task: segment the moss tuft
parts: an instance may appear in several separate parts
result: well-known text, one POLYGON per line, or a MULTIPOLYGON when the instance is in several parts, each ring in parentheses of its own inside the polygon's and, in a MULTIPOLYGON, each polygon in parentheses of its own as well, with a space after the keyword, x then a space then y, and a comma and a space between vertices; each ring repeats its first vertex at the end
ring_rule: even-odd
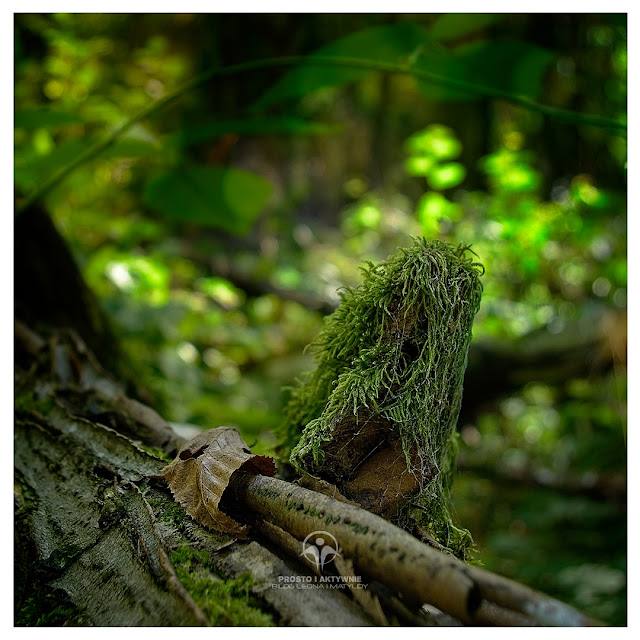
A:
POLYGON ((77 607, 58 590, 47 591, 45 587, 37 588, 37 593, 33 593, 20 603, 16 611, 14 622, 14 626, 44 626, 49 627, 72 626, 91 626, 91 622, 82 609, 77 607))
POLYGON ((445 502, 455 462, 454 435, 462 397, 462 385, 471 335, 472 323, 480 303, 482 266, 466 255, 469 248, 419 238, 410 248, 402 249, 379 266, 371 264, 363 270, 363 285, 341 292, 341 302, 311 346, 318 366, 293 393, 287 409, 281 450, 297 470, 338 484, 351 481, 358 466, 380 447, 387 446, 393 437, 400 439, 406 469, 416 483, 393 518, 403 528, 420 527, 462 558, 471 536, 453 525, 445 502))
POLYGON ((34 411, 43 415, 48 415, 56 404, 53 399, 49 397, 36 397, 32 391, 27 391, 25 392, 17 393, 14 400, 14 408, 16 413, 27 413, 34 411))
POLYGON ((223 579, 215 575, 209 554, 206 550, 197 549, 184 545, 171 553, 171 560, 179 579, 209 620, 212 626, 271 626, 275 624, 271 615, 261 610, 260 603, 251 593, 253 582, 251 576, 247 574, 233 579, 223 579))
POLYGON ((174 528, 178 531, 183 531, 185 522, 186 512, 184 508, 170 497, 165 495, 156 495, 154 496, 148 496, 146 499, 153 511, 157 521, 174 528))
POLYGON ((167 462, 171 462, 173 459, 169 454, 162 449, 158 447, 152 447, 142 444, 140 444, 141 447, 145 452, 154 457, 167 462))

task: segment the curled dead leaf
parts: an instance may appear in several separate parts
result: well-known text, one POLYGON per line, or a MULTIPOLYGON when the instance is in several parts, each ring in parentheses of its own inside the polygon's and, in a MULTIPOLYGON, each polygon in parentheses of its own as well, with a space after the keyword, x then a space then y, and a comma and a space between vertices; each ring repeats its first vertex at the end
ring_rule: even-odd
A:
POLYGON ((218 427, 203 432, 184 445, 174 460, 162 470, 161 474, 167 482, 175 498, 193 519, 213 530, 231 534, 237 537, 245 537, 248 531, 248 527, 237 522, 219 510, 219 504, 223 494, 235 472, 240 470, 257 475, 273 476, 275 472, 275 464, 272 458, 251 453, 249 449, 236 430, 230 427, 218 427))

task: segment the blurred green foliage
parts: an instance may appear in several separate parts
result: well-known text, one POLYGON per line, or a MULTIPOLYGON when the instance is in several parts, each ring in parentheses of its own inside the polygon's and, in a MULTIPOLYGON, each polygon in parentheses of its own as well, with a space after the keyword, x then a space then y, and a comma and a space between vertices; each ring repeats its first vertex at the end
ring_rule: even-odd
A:
MULTIPOLYGON (((619 15, 511 14, 365 15, 17 14, 15 24, 15 185, 19 195, 33 194, 45 181, 123 123, 210 67, 286 55, 336 56, 411 67, 437 76, 435 81, 317 62, 215 78, 139 121, 95 159, 81 165, 45 197, 47 208, 115 325, 140 381, 157 396, 157 405, 171 421, 209 427, 227 423, 238 427, 258 453, 272 453, 288 385, 311 364, 303 350, 322 326, 322 315, 338 302, 338 287, 358 284, 363 260, 380 261, 418 235, 471 245, 485 267, 483 302, 474 326, 475 342, 518 340, 535 332, 557 336, 594 311, 617 318, 626 310, 626 139, 618 130, 581 124, 580 113, 626 122, 626 19, 619 15), (562 119, 549 116, 520 97, 562 111, 562 119)), ((625 622, 626 513, 622 504, 497 482, 465 470, 454 484, 454 501, 460 522, 472 531, 485 566, 537 586, 617 625, 625 622)), ((462 451, 508 466, 557 472, 626 471, 626 374, 621 323, 607 328, 608 352, 594 346, 591 371, 561 382, 522 380, 522 388, 477 409, 472 422, 462 427, 462 451), (613 356, 614 368, 598 365, 613 356)))

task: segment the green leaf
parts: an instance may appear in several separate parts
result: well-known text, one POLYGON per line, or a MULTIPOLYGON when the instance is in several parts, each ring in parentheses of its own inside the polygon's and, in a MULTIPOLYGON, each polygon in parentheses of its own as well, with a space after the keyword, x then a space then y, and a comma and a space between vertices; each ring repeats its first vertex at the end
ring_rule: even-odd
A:
POLYGON ((426 237, 438 235, 440 227, 440 221, 444 219, 457 220, 461 214, 461 207, 453 203, 441 194, 434 192, 426 192, 420 199, 416 208, 416 214, 421 226, 422 232, 426 237))
POLYGON ((44 180, 47 176, 55 171, 60 167, 70 163, 77 157, 88 150, 92 146, 92 141, 87 138, 72 138, 63 141, 52 149, 50 153, 43 155, 31 152, 24 153, 20 155, 16 155, 15 162, 15 169, 24 177, 25 183, 38 182, 44 180))
POLYGON ((236 308, 240 303, 242 299, 242 292, 226 279, 217 277, 203 277, 196 280, 195 285, 197 289, 208 295, 215 300, 226 309, 236 308))
POLYGON ((532 99, 538 98, 541 92, 543 79, 554 57, 553 53, 549 51, 528 43, 516 40, 512 41, 487 43, 476 51, 470 51, 467 55, 473 73, 477 74, 478 81, 483 84, 519 94, 532 99))
POLYGON ((160 150, 157 144, 141 139, 129 137, 124 137, 117 140, 100 155, 98 159, 128 158, 139 157, 155 154, 160 150))
POLYGON ((437 124, 433 124, 428 127, 410 136, 405 143, 405 148, 408 153, 418 156, 423 156, 428 158, 432 158, 437 161, 452 159, 460 155, 462 149, 462 145, 457 139, 452 129, 443 125, 437 124))
MULTIPOLYGON (((44 155, 32 152, 23 153, 15 158, 15 182, 20 188, 31 189, 46 179, 61 167, 71 163, 91 148, 95 142, 95 138, 84 137, 82 138, 69 138, 57 145, 48 153, 44 155)), ((128 158, 152 155, 158 153, 159 147, 153 143, 139 138, 131 137, 123 137, 114 141, 114 143, 102 152, 95 160, 110 160, 124 157, 128 158)))
POLYGON ((246 135, 250 136, 265 135, 323 135, 336 133, 342 129, 342 125, 310 121, 300 118, 284 116, 285 117, 259 118, 261 117, 229 120, 217 120, 206 122, 194 127, 186 127, 180 130, 170 138, 169 143, 177 146, 186 147, 204 142, 226 134, 246 135))
POLYGON ((249 232, 253 223, 266 204, 272 192, 272 185, 260 176, 244 170, 212 167, 198 165, 173 169, 162 174, 148 183, 144 193, 144 202, 153 210, 171 219, 186 222, 191 222, 219 228, 236 235, 243 235, 249 232))
MULTIPOLYGON (((461 57, 452 53, 440 51, 421 51, 415 60, 414 67, 419 71, 425 71, 455 81, 470 82, 470 72, 467 62, 461 57)), ((421 94, 432 100, 467 100, 478 99, 478 95, 423 80, 416 79, 416 85, 421 94)))
POLYGON ((411 156, 405 162, 405 169, 408 174, 414 176, 427 176, 435 163, 434 158, 429 156, 411 156))
MULTIPOLYGON (((416 49, 428 41, 426 32, 415 24, 407 23, 400 23, 392 25, 375 26, 358 31, 322 47, 309 56, 310 60, 315 56, 326 56, 388 62, 400 62, 409 58, 416 49)), ((342 66, 314 64, 303 64, 284 74, 276 84, 268 90, 254 105, 254 109, 262 109, 280 102, 301 97, 321 88, 338 86, 360 80, 373 72, 372 70, 342 66)))
MULTIPOLYGON (((500 42, 486 41, 460 47, 451 53, 435 52, 425 52, 420 54, 415 63, 416 68, 446 77, 451 80, 465 82, 484 87, 485 97, 500 96, 504 91, 534 100, 540 97, 544 77, 554 57, 551 52, 523 41, 513 40, 500 42)), ((419 80, 417 84, 422 93, 431 99, 440 100, 468 100, 481 98, 479 94, 440 86, 419 80)))
POLYGON ((351 231, 359 231, 363 229, 370 229, 379 230, 383 215, 378 205, 373 202, 363 202, 361 206, 356 207, 348 216, 345 220, 345 228, 351 231))
POLYGON ((71 124, 85 123, 87 120, 76 113, 46 108, 35 108, 33 109, 24 109, 16 111, 14 117, 14 127, 25 129, 50 128, 54 128, 71 124))
POLYGON ((432 189, 441 190, 448 189, 456 186, 462 182, 466 176, 466 170, 464 165, 454 162, 436 166, 429 173, 427 180, 429 185, 432 189))
POLYGON ((479 163, 481 170, 491 177, 491 183, 495 189, 507 192, 522 192, 534 190, 541 184, 541 175, 529 165, 533 160, 532 154, 524 151, 509 151, 503 149, 482 158, 479 163))
POLYGON ((429 34, 433 40, 444 41, 451 40, 463 37, 483 29, 503 19, 506 16, 499 14, 463 14, 452 13, 439 16, 430 27, 429 34))

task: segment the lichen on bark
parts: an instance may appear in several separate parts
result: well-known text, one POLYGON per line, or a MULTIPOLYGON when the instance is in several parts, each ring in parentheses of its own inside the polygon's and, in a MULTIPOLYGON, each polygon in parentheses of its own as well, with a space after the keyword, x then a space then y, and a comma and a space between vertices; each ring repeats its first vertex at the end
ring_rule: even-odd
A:
POLYGON ((361 286, 342 291, 340 306, 325 320, 325 326, 311 345, 318 367, 292 392, 283 429, 282 451, 298 471, 334 483, 343 495, 409 530, 417 527, 462 558, 472 539, 467 531, 454 526, 447 507, 447 496, 456 457, 456 424, 461 405, 463 380, 474 317, 480 305, 483 267, 468 255, 469 247, 418 238, 410 248, 401 249, 382 264, 365 267, 361 286))

